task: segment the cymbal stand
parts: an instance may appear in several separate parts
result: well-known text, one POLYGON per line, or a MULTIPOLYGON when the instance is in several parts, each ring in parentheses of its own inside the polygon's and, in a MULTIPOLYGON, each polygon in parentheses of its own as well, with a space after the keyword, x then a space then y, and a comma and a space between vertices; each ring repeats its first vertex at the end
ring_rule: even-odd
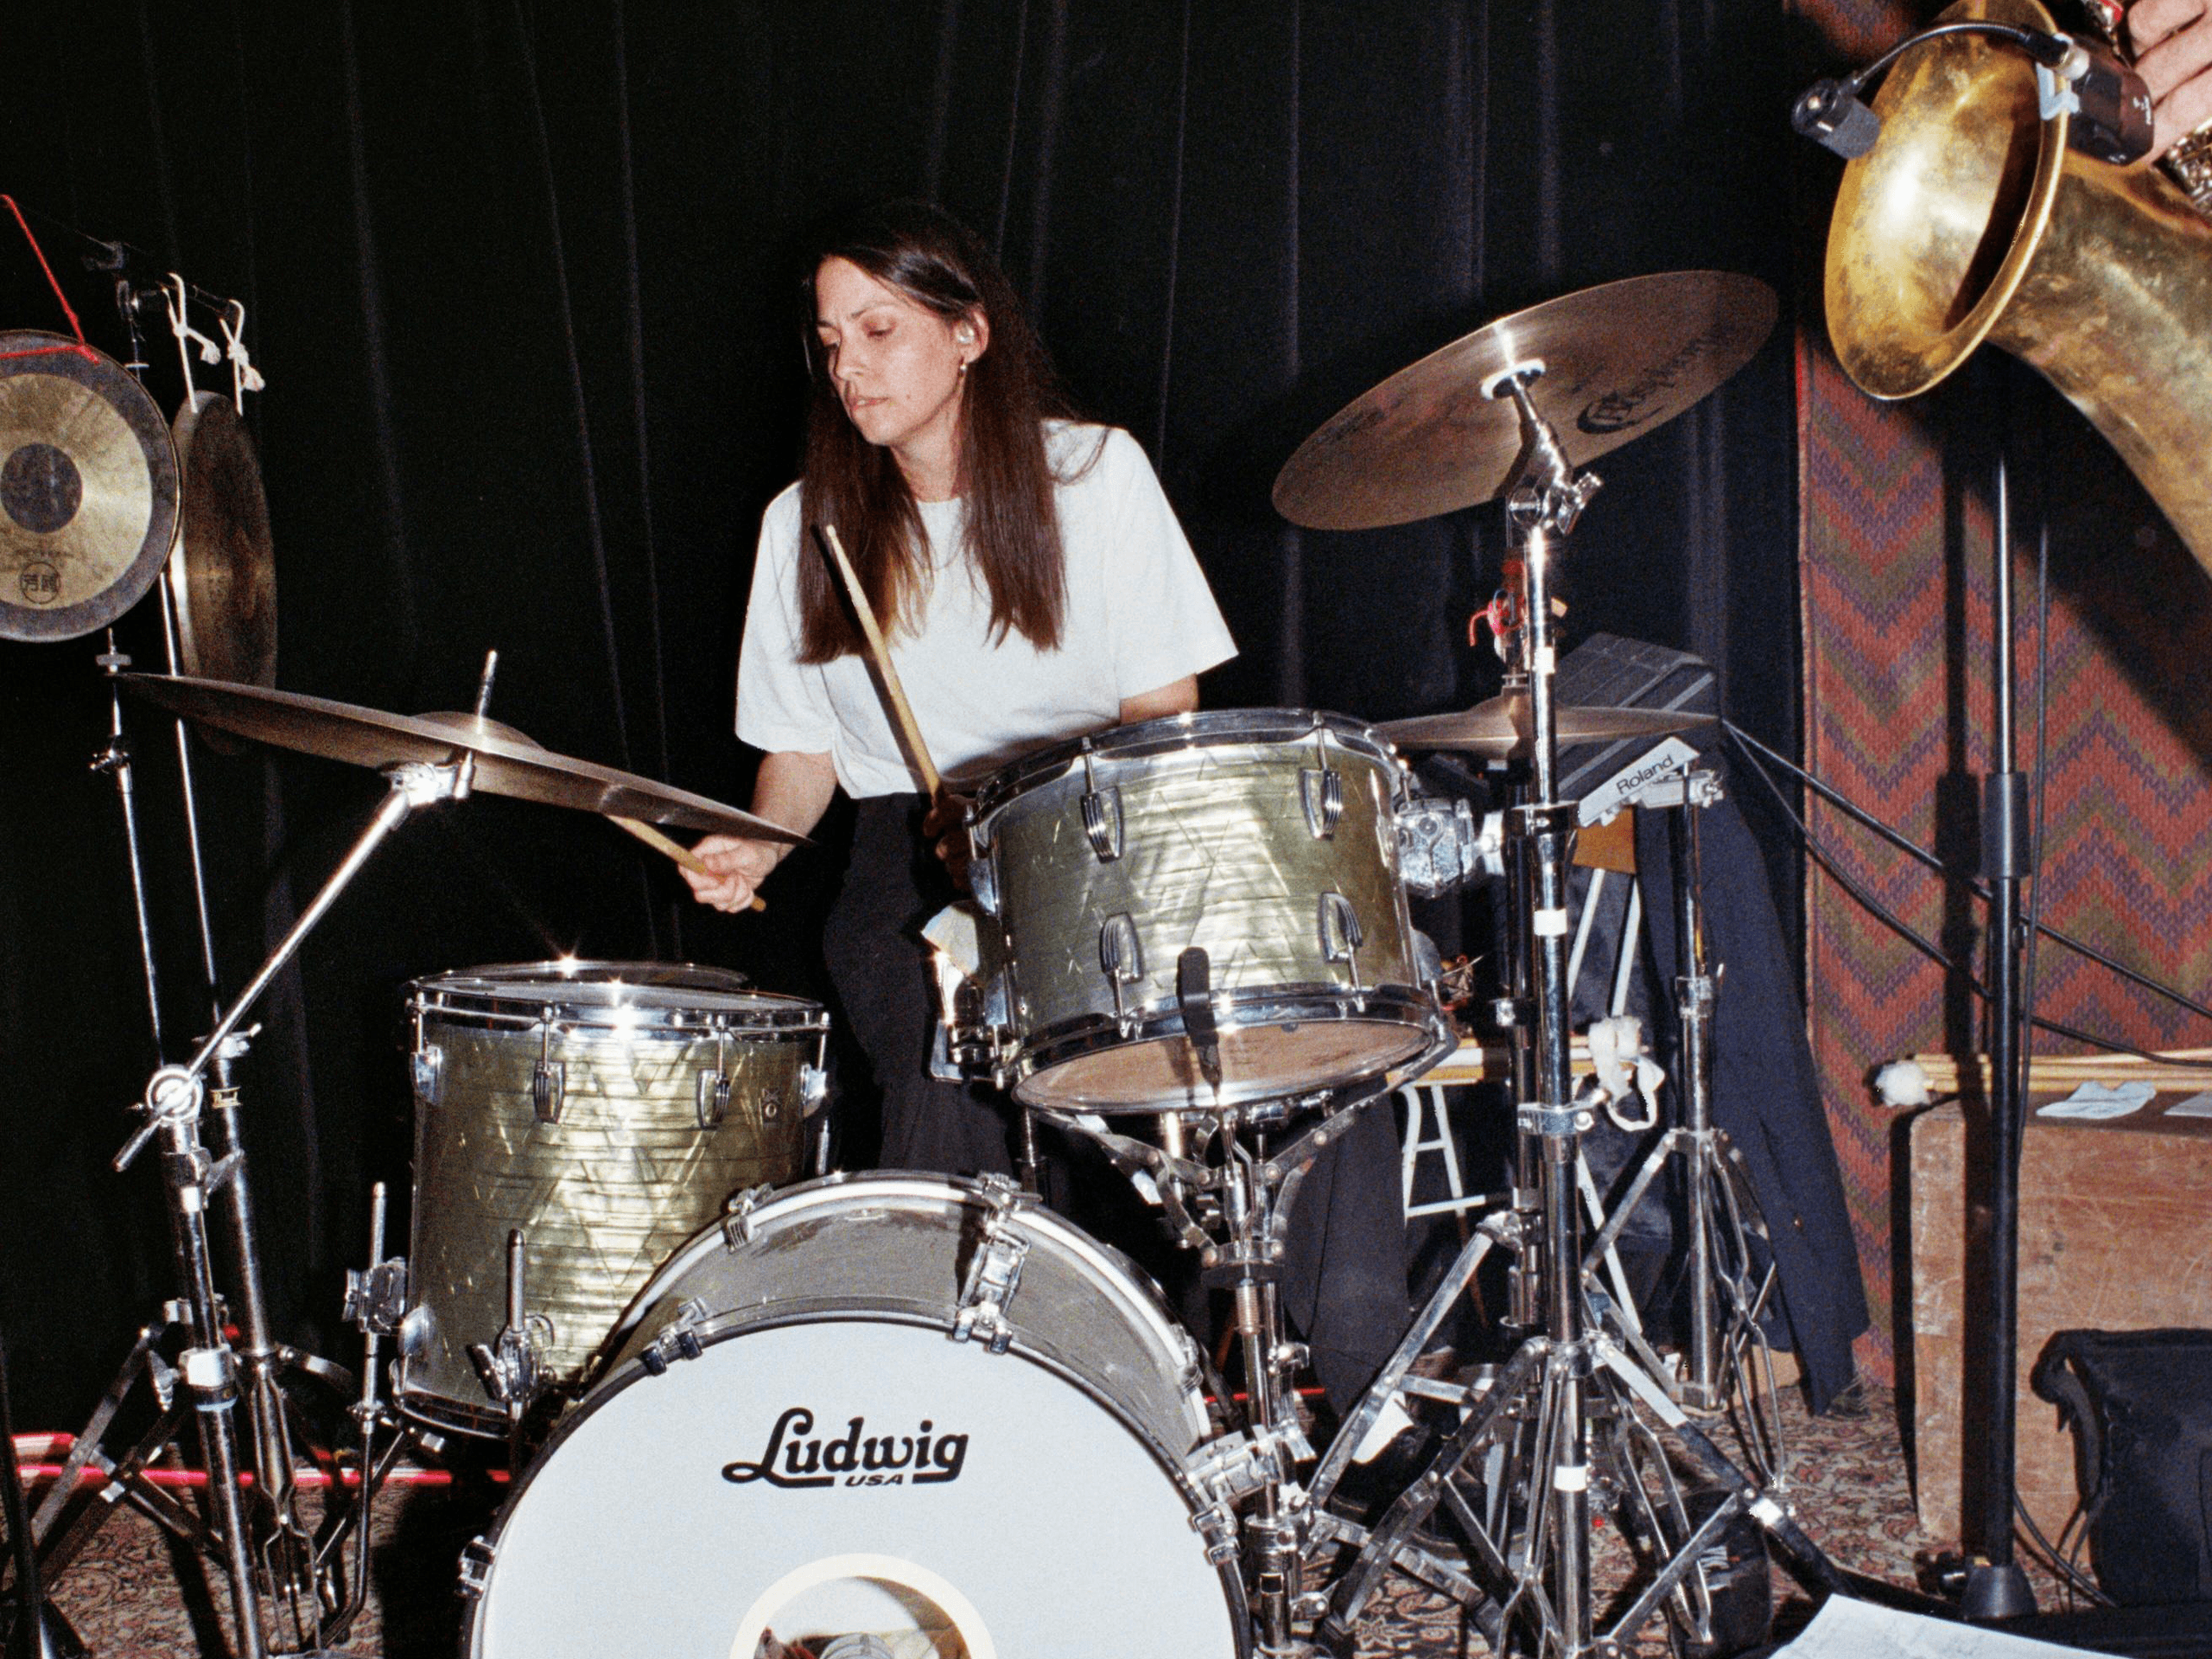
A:
MULTIPOLYGON (((231 1166, 221 1190, 228 1217, 243 1379, 252 1435, 253 1503, 260 1520, 256 1530, 268 1582, 291 1603, 296 1632, 308 1645, 321 1645, 311 1633, 332 1599, 332 1586, 314 1574, 314 1536, 300 1512, 296 1471, 279 1375, 284 1368, 268 1317, 234 1068, 245 1052, 242 1039, 219 1047, 213 1063, 214 1080, 208 1096, 216 1160, 231 1166)), ((181 799, 205 987, 211 1009, 219 1016, 222 1007, 188 721, 174 720, 181 799)), ((182 671, 175 606, 166 573, 156 583, 167 663, 172 676, 182 671)))
POLYGON ((1769 1488, 1786 1488, 1786 1460, 1771 1347, 1762 1324, 1777 1282, 1770 1250, 1762 1266, 1751 1240, 1765 1241, 1764 1225, 1740 1159, 1727 1135, 1713 1122, 1713 1030, 1724 966, 1711 963, 1704 924, 1700 813, 1721 798, 1718 779, 1710 770, 1688 769, 1655 783, 1634 803, 1639 807, 1669 810, 1675 848, 1679 973, 1675 983, 1680 1039, 1676 1083, 1681 1122, 1661 1135, 1584 1255, 1585 1281, 1594 1284, 1597 1268, 1671 1159, 1682 1160, 1687 1243, 1678 1255, 1688 1268, 1688 1348, 1680 1369, 1662 1362, 1624 1319, 1615 1334, 1677 1403, 1695 1413, 1732 1412, 1739 1448, 1769 1488))
MULTIPOLYGON (((87 1465, 111 1473, 109 1493, 130 1495, 142 1509, 194 1546, 216 1552, 230 1582, 240 1659, 265 1659, 263 1611, 239 1471, 234 1410, 240 1395, 240 1365, 226 1332, 226 1306, 215 1290, 207 1216, 209 1199, 233 1179, 243 1160, 236 1150, 212 1159, 200 1135, 211 1070, 238 1053, 244 1019, 385 838, 421 806, 467 798, 474 760, 465 753, 449 765, 403 765, 386 770, 390 793, 346 857, 187 1063, 157 1068, 138 1107, 145 1121, 112 1161, 117 1171, 125 1170, 157 1139, 183 1297, 164 1306, 165 1318, 185 1329, 188 1344, 174 1371, 159 1356, 162 1327, 148 1326, 67 1461, 36 1522, 50 1529, 87 1465), (139 1476, 189 1415, 197 1418, 214 1525, 196 1526, 139 1476), (119 1464, 109 1465, 98 1443, 141 1366, 147 1370, 166 1408, 163 1418, 119 1464)), ((81 1548, 98 1523, 98 1516, 48 1540, 48 1572, 81 1548)))
POLYGON ((1518 546, 1507 574, 1516 589, 1507 639, 1508 688, 1525 693, 1531 713, 1529 797, 1508 818, 1527 875, 1535 1092, 1519 1104, 1516 1124, 1535 1150, 1542 1324, 1493 1380, 1466 1389, 1463 1419, 1370 1535, 1345 1522, 1330 1529, 1359 1547, 1315 1633, 1332 1651, 1350 1652, 1357 1615, 1383 1576, 1402 1563, 1416 1527, 1443 1503, 1465 1541, 1471 1594, 1459 1594, 1494 1649, 1572 1659, 1612 1655, 1663 1605, 1695 1634, 1710 1636, 1709 1608, 1698 1559, 1747 1510, 1827 1588, 1842 1580, 1779 1503, 1728 1463, 1665 1393, 1630 1362, 1599 1323, 1613 1302, 1586 1281, 1577 1162, 1592 1114, 1571 1092, 1567 861, 1574 808, 1557 800, 1554 561, 1599 480, 1575 472, 1529 394, 1544 365, 1519 363, 1485 383, 1486 396, 1513 400, 1522 419, 1522 461, 1507 508, 1518 546), (1596 1627, 1589 1553, 1592 1499, 1609 1509, 1621 1534, 1657 1565, 1649 1582, 1607 1629, 1596 1627), (1694 1525, 1666 1448, 1638 1405, 1661 1422, 1725 1490, 1719 1503, 1694 1525))
MULTIPOLYGON (((1529 945, 1534 907, 1533 871, 1524 838, 1508 836, 1504 847, 1504 931, 1505 995, 1491 1002, 1492 1023, 1509 1038, 1510 1084, 1516 1102, 1539 1098, 1536 1008, 1529 945)), ((1541 1141, 1529 1128, 1516 1125, 1511 1207, 1517 1224, 1513 1236, 1504 1324, 1511 1331, 1531 1332, 1543 1323, 1540 1211, 1541 1141)), ((1501 652, 1510 652, 1517 631, 1510 595, 1491 617, 1506 620, 1497 641, 1501 652)), ((1516 813, 1529 804, 1526 785, 1513 786, 1516 813)))

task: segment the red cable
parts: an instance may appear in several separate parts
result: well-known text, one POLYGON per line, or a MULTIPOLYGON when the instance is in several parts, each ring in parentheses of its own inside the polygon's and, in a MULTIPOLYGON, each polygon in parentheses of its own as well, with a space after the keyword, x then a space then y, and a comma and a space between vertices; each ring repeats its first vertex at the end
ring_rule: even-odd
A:
POLYGON ((77 343, 73 346, 47 346, 0 354, 0 359, 31 357, 71 352, 92 361, 99 361, 99 354, 86 344, 79 320, 67 298, 37 239, 12 195, 0 193, 0 201, 5 201, 30 246, 75 334, 77 343))

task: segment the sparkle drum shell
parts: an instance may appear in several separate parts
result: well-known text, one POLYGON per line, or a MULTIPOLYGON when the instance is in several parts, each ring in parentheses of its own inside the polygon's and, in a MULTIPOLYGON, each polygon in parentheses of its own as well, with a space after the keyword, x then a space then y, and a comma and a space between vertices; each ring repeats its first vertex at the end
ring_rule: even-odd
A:
POLYGON ((1007 1191, 925 1174, 832 1177, 791 1188, 697 1235, 652 1279, 614 1338, 615 1357, 528 1472, 474 1557, 469 1659, 650 1653, 660 1659, 750 1659, 763 1628, 786 1642, 867 1632, 892 1637, 907 1654, 922 1631, 934 1659, 1123 1659, 1135 1650, 1192 1659, 1242 1659, 1249 1638, 1235 1567, 1215 1562, 1192 1519, 1204 1503, 1187 1470, 1209 1427, 1192 1345, 1127 1261, 1047 1211, 1005 1209, 1007 1191), (1019 1280, 1003 1303, 1008 1346, 954 1340, 968 1269, 992 1220, 1020 1252, 1019 1280))
POLYGON ((1219 1100, 1232 1104, 1354 1084, 1450 1045, 1399 875, 1395 814, 1408 800, 1408 773, 1389 747, 1344 716, 1294 709, 1196 713, 1112 728, 1027 759, 995 775, 977 795, 973 826, 976 897, 996 925, 983 944, 982 1029, 954 1035, 966 1053, 987 1052, 997 1074, 1029 1105, 1103 1111, 1182 1109, 1213 1103, 1185 1036, 1178 988, 1178 958, 1192 945, 1207 950, 1224 1081, 1219 1100))
POLYGON ((794 1179, 802 1172, 805 1115, 818 1100, 827 1014, 810 1001, 748 990, 740 976, 686 964, 580 963, 490 966, 419 980, 410 985, 416 1133, 407 1313, 400 1325, 397 1394, 402 1411, 435 1427, 470 1433, 505 1434, 507 1413, 486 1390, 467 1350, 495 1342, 506 1322, 507 1234, 524 1233, 524 1313, 543 1320, 537 1360, 551 1382, 575 1387, 626 1306, 659 1264, 741 1189, 794 1179))

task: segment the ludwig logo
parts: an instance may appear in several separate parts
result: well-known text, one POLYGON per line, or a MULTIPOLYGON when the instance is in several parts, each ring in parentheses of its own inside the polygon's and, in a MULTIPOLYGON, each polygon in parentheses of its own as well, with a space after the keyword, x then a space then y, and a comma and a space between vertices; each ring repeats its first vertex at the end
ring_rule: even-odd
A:
POLYGON ((970 1438, 966 1433, 934 1434, 932 1421, 922 1420, 914 1435, 867 1436, 865 1417, 849 1419, 843 1436, 828 1440, 813 1437, 815 1414, 804 1407, 787 1408, 777 1420, 758 1460, 729 1462, 722 1470, 723 1478, 739 1485, 761 1480, 779 1488, 942 1484, 958 1478, 970 1438))

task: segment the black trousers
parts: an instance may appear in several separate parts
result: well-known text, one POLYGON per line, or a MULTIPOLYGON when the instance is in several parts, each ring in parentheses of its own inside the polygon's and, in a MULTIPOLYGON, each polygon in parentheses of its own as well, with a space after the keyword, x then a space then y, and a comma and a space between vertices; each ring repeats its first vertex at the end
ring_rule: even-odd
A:
MULTIPOLYGON (((904 794, 859 801, 848 874, 825 925, 824 956, 849 1032, 868 1060, 880 1104, 880 1167, 957 1174, 1012 1172, 1015 1108, 980 1086, 942 1082, 927 1075, 936 1014, 918 926, 958 894, 919 830, 925 803, 904 794)), ((1286 1315, 1310 1347, 1317 1376, 1339 1412, 1352 1406, 1409 1324, 1397 1136, 1389 1101, 1369 1104, 1309 1172, 1291 1217, 1281 1294, 1286 1315)), ((1046 1197, 1074 1221, 1159 1269, 1164 1259, 1155 1240, 1131 1236, 1128 1230, 1151 1226, 1127 1185, 1082 1147, 1061 1149, 1046 1183, 1046 1197)), ((1164 1265, 1196 1266, 1169 1254, 1164 1265)))

